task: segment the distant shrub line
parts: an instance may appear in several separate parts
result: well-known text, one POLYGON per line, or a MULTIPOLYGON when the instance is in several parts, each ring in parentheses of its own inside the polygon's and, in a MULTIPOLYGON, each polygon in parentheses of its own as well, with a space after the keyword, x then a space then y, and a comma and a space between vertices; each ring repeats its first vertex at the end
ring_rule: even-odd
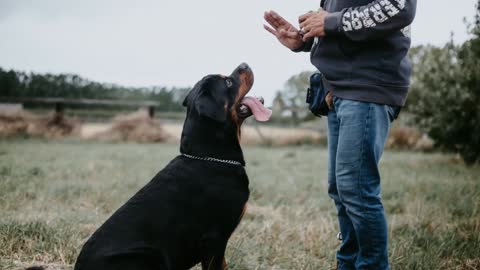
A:
MULTIPOLYGON (((189 89, 187 88, 145 87, 126 87, 113 84, 99 83, 86 79, 74 74, 44 74, 28 73, 12 70, 5 70, 0 67, 0 97, 57 97, 73 99, 79 98, 94 99, 129 100, 149 100, 158 102, 158 111, 184 111, 181 104, 189 89)), ((27 104, 27 106, 36 106, 33 104, 27 104)))

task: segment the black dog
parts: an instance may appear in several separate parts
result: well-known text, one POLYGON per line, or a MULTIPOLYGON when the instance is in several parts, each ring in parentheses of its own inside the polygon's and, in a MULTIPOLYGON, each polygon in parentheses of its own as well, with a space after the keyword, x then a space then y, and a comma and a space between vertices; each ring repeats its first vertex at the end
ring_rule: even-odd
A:
POLYGON ((196 84, 183 103, 187 108, 187 114, 182 134, 180 150, 182 154, 175 158, 144 187, 110 217, 90 238, 83 247, 75 265, 75 270, 144 269, 188 269, 201 262, 203 269, 226 269, 224 257, 227 241, 242 218, 249 195, 249 181, 244 168, 245 163, 239 141, 240 127, 244 119, 252 114, 259 120, 266 120, 271 114, 256 98, 245 97, 253 84, 253 73, 247 64, 241 64, 230 76, 212 75, 206 77, 196 84), (243 104, 251 109, 246 111, 243 104))

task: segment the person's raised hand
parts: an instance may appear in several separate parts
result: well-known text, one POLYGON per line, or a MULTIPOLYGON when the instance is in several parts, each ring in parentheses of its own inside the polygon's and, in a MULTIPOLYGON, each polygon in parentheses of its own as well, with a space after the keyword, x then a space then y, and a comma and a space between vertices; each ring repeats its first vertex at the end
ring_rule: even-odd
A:
POLYGON ((264 13, 264 18, 268 25, 264 23, 264 28, 278 39, 281 44, 288 48, 292 50, 300 48, 304 43, 302 37, 297 28, 296 28, 290 23, 274 11, 268 11, 264 13))
POLYGON ((303 41, 305 42, 312 38, 317 37, 321 37, 325 36, 325 18, 329 13, 322 9, 316 12, 310 12, 303 15, 299 17, 300 29, 304 33, 303 37, 303 41))

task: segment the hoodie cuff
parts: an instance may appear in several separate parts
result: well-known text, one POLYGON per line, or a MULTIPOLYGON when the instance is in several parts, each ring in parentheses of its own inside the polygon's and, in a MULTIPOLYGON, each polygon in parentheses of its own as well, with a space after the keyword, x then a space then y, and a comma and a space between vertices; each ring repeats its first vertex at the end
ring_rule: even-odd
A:
POLYGON ((325 33, 328 34, 337 34, 341 32, 343 30, 339 27, 341 26, 341 21, 343 13, 344 12, 335 12, 328 14, 325 18, 325 33))
POLYGON ((293 49, 290 51, 298 53, 301 52, 305 52, 306 43, 303 43, 299 48, 293 49))

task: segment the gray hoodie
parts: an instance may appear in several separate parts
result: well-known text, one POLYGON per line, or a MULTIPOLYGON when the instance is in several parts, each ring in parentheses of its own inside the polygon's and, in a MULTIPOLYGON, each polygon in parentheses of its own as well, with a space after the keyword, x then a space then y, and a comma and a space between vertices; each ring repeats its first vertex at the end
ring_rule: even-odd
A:
POLYGON ((404 106, 407 95, 410 81, 411 65, 407 55, 411 43, 409 27, 414 18, 416 10, 416 0, 323 0, 321 6, 330 13, 325 19, 325 37, 316 38, 295 51, 311 51, 311 61, 325 77, 325 83, 335 96, 346 99, 398 106, 404 106))

